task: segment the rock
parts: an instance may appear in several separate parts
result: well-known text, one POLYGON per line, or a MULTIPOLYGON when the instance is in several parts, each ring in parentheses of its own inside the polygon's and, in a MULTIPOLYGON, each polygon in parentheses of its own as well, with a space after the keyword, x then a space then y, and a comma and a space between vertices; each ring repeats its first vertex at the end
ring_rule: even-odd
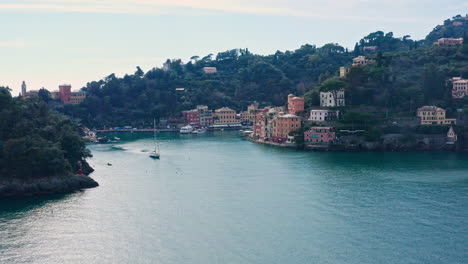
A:
POLYGON ((60 176, 23 180, 17 179, 0 181, 0 197, 8 197, 29 196, 62 193, 69 193, 83 189, 97 187, 99 184, 88 176, 82 175, 71 175, 69 176, 60 176))

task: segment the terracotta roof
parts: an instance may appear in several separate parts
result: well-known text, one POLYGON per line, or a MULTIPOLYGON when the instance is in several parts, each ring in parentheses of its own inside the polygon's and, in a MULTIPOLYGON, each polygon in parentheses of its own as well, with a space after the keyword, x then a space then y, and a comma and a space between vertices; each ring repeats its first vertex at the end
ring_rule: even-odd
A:
POLYGON ((445 111, 445 110, 436 106, 425 106, 418 108, 418 111, 445 111))

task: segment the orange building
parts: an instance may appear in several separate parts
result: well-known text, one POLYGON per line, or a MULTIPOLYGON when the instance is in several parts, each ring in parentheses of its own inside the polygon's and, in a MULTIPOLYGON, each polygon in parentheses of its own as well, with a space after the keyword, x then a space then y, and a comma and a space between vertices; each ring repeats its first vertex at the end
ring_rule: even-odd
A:
POLYGON ((287 115, 277 116, 272 122, 272 140, 275 142, 279 143, 283 143, 287 141, 287 138, 289 133, 300 129, 301 127, 301 118, 295 115, 291 114, 285 114, 287 115))
POLYGON ((294 115, 295 115, 299 112, 304 111, 304 98, 300 97, 297 97, 292 94, 291 94, 289 95, 288 96, 288 113, 294 115))

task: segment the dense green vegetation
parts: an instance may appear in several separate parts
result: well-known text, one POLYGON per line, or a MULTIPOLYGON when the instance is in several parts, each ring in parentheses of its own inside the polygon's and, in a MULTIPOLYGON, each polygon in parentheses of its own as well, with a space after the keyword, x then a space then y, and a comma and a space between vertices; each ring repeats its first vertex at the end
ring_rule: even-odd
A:
POLYGON ((88 98, 81 106, 65 106, 63 112, 80 120, 85 125, 93 127, 130 125, 137 126, 148 126, 154 118, 166 118, 180 116, 181 111, 193 108, 199 104, 206 104, 212 109, 224 106, 243 111, 251 101, 257 101, 264 105, 285 106, 287 94, 305 95, 307 108, 319 106, 319 92, 343 86, 346 90, 347 107, 341 110, 346 111, 354 107, 370 106, 379 111, 389 118, 394 117, 414 116, 415 109, 425 104, 434 104, 447 109, 450 117, 457 108, 466 108, 466 100, 452 101, 450 94, 450 85, 446 82, 450 77, 459 76, 468 78, 468 44, 466 40, 464 46, 432 46, 433 40, 442 37, 464 37, 465 19, 459 15, 444 22, 443 26, 438 26, 427 36, 426 40, 414 41, 410 36, 394 37, 392 32, 385 33, 380 31, 369 34, 357 42, 353 51, 349 51, 340 45, 332 43, 319 47, 307 44, 294 51, 277 52, 267 56, 256 55, 245 49, 236 49, 200 57, 195 55, 184 65, 180 59, 168 60, 169 71, 155 68, 145 72, 137 66, 136 73, 119 78, 112 74, 101 80, 88 83, 83 89, 88 92, 88 98), (353 67, 346 79, 338 79, 337 74, 340 66, 350 66, 353 58, 358 55, 364 55, 375 61, 367 67, 353 67), (218 74, 203 74, 202 67, 217 67, 218 74), (176 88, 185 88, 185 91, 176 91, 176 88), (375 46, 376 50, 365 48, 375 46))
POLYGON ((9 89, 5 87, 0 87, 0 177, 17 178, 26 178, 52 176, 68 176, 79 169, 79 162, 83 163, 85 170, 89 168, 84 158, 91 156, 78 132, 78 127, 68 118, 58 113, 52 112, 44 102, 38 99, 32 99, 12 98, 9 89))

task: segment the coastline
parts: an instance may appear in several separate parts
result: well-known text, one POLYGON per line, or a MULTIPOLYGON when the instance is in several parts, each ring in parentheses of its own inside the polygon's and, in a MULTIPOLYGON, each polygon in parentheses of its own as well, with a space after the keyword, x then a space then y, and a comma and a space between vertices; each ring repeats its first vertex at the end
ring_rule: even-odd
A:
POLYGON ((442 151, 455 152, 468 152, 468 148, 463 148, 455 144, 450 145, 448 144, 432 144, 428 143, 423 145, 420 142, 392 144, 387 144, 384 142, 373 142, 363 141, 352 144, 348 143, 332 144, 293 144, 295 143, 284 144, 267 141, 256 140, 250 137, 246 139, 255 143, 274 146, 276 147, 300 149, 304 151, 327 152, 410 152, 414 151, 421 152, 442 151))
POLYGON ((0 198, 19 197, 43 195, 65 193, 70 193, 89 188, 93 188, 100 185, 90 177, 85 175, 69 175, 67 176, 59 176, 43 177, 35 179, 0 179, 0 198))

